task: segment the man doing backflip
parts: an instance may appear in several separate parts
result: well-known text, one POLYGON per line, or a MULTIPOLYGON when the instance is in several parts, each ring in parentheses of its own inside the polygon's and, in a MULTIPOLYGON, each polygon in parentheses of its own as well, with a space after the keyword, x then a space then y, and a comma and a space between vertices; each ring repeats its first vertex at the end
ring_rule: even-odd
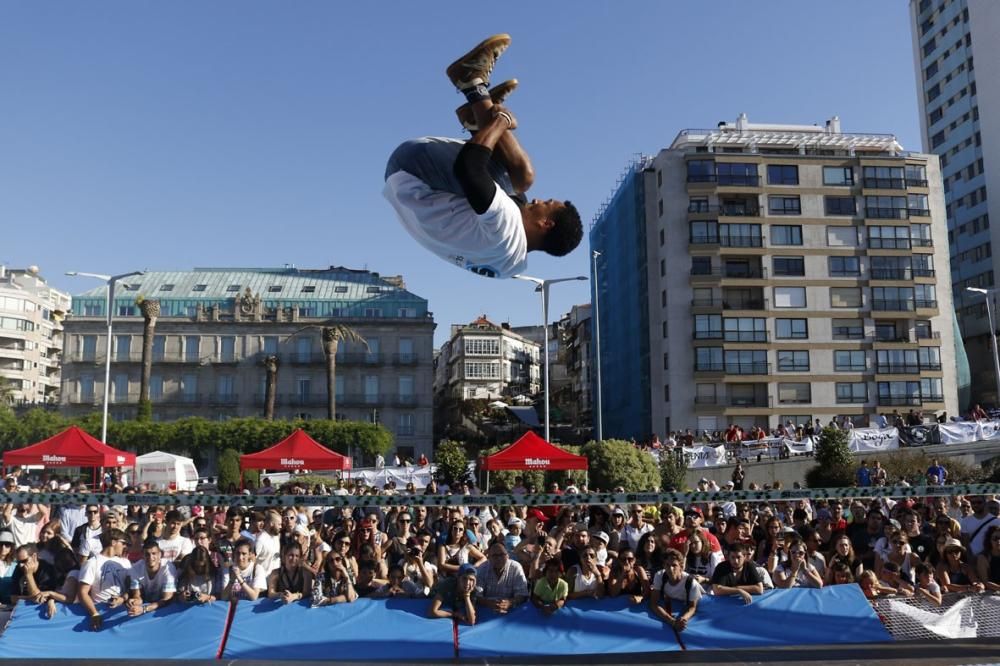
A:
POLYGON ((508 278, 525 270, 528 251, 541 250, 558 257, 566 255, 580 243, 583 231, 578 211, 569 201, 526 199, 523 194, 534 183, 534 172, 529 158, 513 134, 518 121, 501 103, 517 85, 517 80, 509 80, 488 91, 489 79, 498 56, 510 45, 510 36, 503 34, 488 38, 447 68, 447 76, 468 101, 456 111, 464 126, 473 133, 468 141, 430 137, 406 141, 393 152, 386 169, 384 195, 395 209, 405 228, 420 244, 451 263, 485 277, 508 278))

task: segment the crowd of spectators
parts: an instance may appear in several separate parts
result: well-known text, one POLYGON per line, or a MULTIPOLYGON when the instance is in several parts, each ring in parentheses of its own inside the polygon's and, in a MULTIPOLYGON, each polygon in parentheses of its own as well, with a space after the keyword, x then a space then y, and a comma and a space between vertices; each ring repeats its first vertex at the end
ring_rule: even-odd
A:
MULTIPOLYGON (((677 630, 683 630, 705 595, 735 596, 748 603, 767 589, 857 584, 871 599, 887 594, 922 597, 940 604, 942 593, 1000 592, 1000 505, 994 497, 852 500, 642 505, 430 507, 408 505, 407 492, 393 488, 303 488, 292 484, 280 492, 376 493, 398 496, 398 504, 375 508, 290 507, 262 510, 217 506, 84 506, 4 505, 0 511, 0 603, 29 602, 45 605, 50 616, 59 604, 82 604, 95 631, 103 625, 102 607, 126 606, 128 616, 139 616, 170 604, 209 604, 221 600, 270 598, 276 603, 308 602, 313 606, 351 603, 362 597, 427 599, 428 615, 473 624, 482 608, 503 614, 523 603, 532 603, 548 616, 579 599, 625 596, 677 630)), ((453 488, 431 485, 430 493, 476 493, 469 483, 453 488)), ((530 490, 518 481, 514 493, 530 490)))

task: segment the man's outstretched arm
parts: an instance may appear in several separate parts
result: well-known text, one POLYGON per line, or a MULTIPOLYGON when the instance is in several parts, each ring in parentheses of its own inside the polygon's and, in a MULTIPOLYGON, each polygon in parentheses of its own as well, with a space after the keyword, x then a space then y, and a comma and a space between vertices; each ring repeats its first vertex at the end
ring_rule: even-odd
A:
POLYGON ((489 122, 463 146, 455 161, 454 172, 470 205, 477 214, 484 214, 491 204, 496 193, 496 185, 488 171, 488 165, 498 141, 505 132, 517 124, 508 111, 498 111, 489 122))

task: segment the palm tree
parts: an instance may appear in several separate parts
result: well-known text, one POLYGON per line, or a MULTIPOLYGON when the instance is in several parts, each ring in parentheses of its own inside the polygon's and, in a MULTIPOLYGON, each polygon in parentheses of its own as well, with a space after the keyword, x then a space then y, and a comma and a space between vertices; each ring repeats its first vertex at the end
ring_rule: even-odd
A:
POLYGON ((265 419, 269 420, 273 420, 277 385, 277 376, 279 364, 279 358, 275 353, 264 357, 262 362, 266 370, 265 397, 265 419))
POLYGON ((326 362, 327 402, 328 419, 336 420, 336 356, 340 342, 344 341, 362 344, 368 349, 368 342, 359 332, 350 326, 330 320, 320 323, 306 326, 289 335, 286 341, 304 331, 317 328, 321 329, 321 339, 326 362))
POLYGON ((149 395, 153 349, 156 322, 161 312, 159 300, 150 300, 140 296, 135 300, 141 311, 144 321, 142 345, 141 372, 139 396, 137 411, 137 420, 146 420, 150 418, 152 410, 149 395))

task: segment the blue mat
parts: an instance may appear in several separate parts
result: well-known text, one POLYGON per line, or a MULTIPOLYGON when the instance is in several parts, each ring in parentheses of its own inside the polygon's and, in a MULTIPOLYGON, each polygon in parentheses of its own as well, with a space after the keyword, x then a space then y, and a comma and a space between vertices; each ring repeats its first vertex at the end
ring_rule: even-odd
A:
POLYGON ((774 590, 760 596, 754 596, 751 605, 746 605, 737 597, 703 597, 695 616, 679 637, 687 650, 695 650, 844 643, 889 642, 893 640, 857 585, 838 585, 819 589, 774 590))
POLYGON ((123 606, 110 611, 103 605, 97 606, 105 617, 102 631, 90 631, 88 615, 83 607, 59 605, 56 616, 50 620, 43 617, 44 606, 19 602, 10 623, 0 639, 0 658, 8 659, 55 658, 78 659, 137 659, 154 657, 168 659, 216 659, 225 625, 229 604, 219 603, 202 606, 186 606, 175 604, 145 615, 129 618, 123 606))
POLYGON ((310 609, 308 601, 286 605, 270 600, 252 602, 239 601, 224 653, 224 658, 252 658, 282 660, 334 659, 347 660, 388 660, 451 659, 455 656, 452 620, 426 618, 430 600, 408 599, 374 600, 363 598, 354 602, 310 609))
POLYGON ((553 655, 680 651, 673 631, 649 613, 645 604, 631 605, 625 597, 616 599, 571 601, 555 614, 546 617, 528 602, 504 616, 498 616, 490 611, 480 610, 476 626, 461 625, 459 631, 460 656, 464 658, 509 655, 553 655))

